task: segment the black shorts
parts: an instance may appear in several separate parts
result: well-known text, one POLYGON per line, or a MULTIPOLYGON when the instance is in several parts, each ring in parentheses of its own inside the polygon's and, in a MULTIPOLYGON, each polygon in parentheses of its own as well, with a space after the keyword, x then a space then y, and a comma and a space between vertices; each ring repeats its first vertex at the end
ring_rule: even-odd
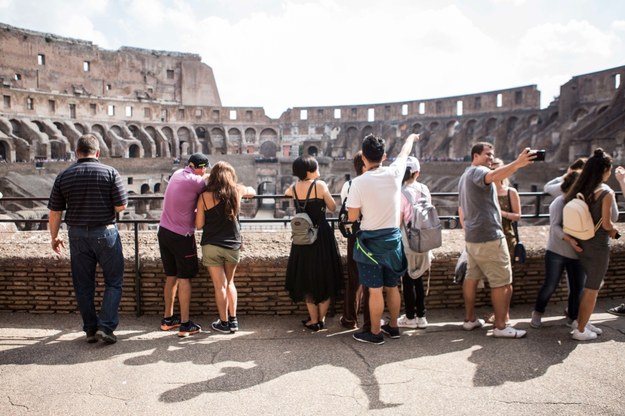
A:
POLYGON ((196 239, 195 241, 195 235, 188 236, 176 234, 160 226, 157 234, 162 263, 165 271, 166 276, 176 276, 174 277, 189 279, 194 277, 198 274, 199 270, 196 239))

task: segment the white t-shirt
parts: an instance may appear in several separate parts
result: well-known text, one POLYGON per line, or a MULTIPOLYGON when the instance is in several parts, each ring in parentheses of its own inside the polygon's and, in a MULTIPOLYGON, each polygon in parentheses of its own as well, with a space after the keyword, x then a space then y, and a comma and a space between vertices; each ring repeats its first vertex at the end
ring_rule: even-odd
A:
POLYGON ((360 208, 362 216, 361 230, 376 230, 388 228, 399 228, 400 224, 401 192, 401 186, 406 168, 406 157, 398 157, 389 167, 380 167, 372 171, 368 171, 353 179, 346 205, 349 208, 360 208))

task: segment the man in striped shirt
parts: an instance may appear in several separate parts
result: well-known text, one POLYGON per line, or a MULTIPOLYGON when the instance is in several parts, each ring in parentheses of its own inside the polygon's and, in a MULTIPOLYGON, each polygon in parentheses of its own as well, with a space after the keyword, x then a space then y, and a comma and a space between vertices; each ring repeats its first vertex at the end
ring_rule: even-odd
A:
POLYGON ((94 343, 99 339, 110 345, 118 340, 114 333, 119 321, 118 310, 122 294, 124 263, 121 240, 115 223, 116 215, 127 207, 128 198, 119 173, 113 168, 99 162, 100 149, 97 137, 92 134, 86 134, 79 138, 76 147, 77 162, 58 175, 53 186, 48 205, 49 211, 49 227, 52 248, 58 255, 64 247, 64 241, 59 235, 62 213, 66 210, 65 221, 68 227, 72 277, 77 304, 83 321, 83 329, 87 335, 87 342, 94 343), (96 311, 94 301, 96 284, 95 279, 97 262, 102 267, 105 287, 99 315, 96 311))

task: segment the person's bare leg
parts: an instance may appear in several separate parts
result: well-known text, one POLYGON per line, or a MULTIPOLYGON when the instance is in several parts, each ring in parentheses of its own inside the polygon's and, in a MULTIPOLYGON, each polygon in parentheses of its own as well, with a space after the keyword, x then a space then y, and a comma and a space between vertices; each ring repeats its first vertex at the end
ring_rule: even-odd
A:
POLYGON ((475 306, 477 286, 479 281, 470 279, 465 279, 463 285, 463 296, 464 302, 465 314, 464 321, 474 321, 477 319, 475 311, 475 306))
POLYGON ((491 288, 491 299, 495 316, 495 322, 494 324, 497 329, 506 329, 506 315, 509 308, 509 299, 510 285, 506 285, 501 287, 491 288))
POLYGON ((310 319, 307 323, 307 325, 315 324, 319 322, 319 313, 317 305, 315 303, 306 301, 306 305, 310 319))
POLYGON ((584 288, 580 302, 579 311, 577 321, 578 321, 578 325, 577 329, 581 332, 584 332, 586 326, 589 321, 593 311, 595 307, 598 294, 598 290, 584 288))
POLYGON ((238 301, 238 293, 236 287, 234 283, 234 277, 237 265, 237 264, 226 263, 224 267, 226 277, 227 285, 227 311, 230 317, 236 317, 238 301))
POLYGON ((220 319, 224 322, 228 322, 227 307, 227 281, 225 272, 223 266, 209 266, 208 269, 213 284, 216 304, 220 319))
POLYGON ((384 303, 383 290, 380 286, 380 288, 369 288, 369 308, 371 320, 371 332, 376 335, 380 333, 381 329, 381 325, 380 321, 383 313, 384 307, 384 303))
POLYGON ((173 314, 174 304, 177 290, 178 286, 178 279, 174 276, 167 276, 166 281, 164 287, 164 304, 165 304, 163 316, 165 318, 170 318, 173 314))
POLYGON ((178 297, 180 309, 181 318, 181 322, 189 322, 189 315, 191 292, 191 284, 190 279, 178 279, 178 297))
POLYGON ((386 287, 386 301, 390 316, 389 326, 393 327, 397 327, 397 319, 398 319, 401 306, 401 296, 398 287, 386 287))
POLYGON ((328 299, 322 302, 321 301, 318 305, 317 304, 319 313, 318 320, 319 318, 319 323, 325 322, 325 320, 330 304, 330 299, 328 299))

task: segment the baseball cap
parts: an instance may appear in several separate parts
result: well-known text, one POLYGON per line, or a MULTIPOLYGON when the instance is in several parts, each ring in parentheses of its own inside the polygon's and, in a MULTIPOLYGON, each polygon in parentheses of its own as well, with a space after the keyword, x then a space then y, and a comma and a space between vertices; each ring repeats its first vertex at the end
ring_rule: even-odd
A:
POLYGON ((195 153, 190 156, 190 157, 187 164, 191 164, 191 163, 197 168, 204 168, 202 167, 210 168, 210 164, 208 159, 204 154, 200 153, 195 153))
POLYGON ((410 173, 412 174, 416 172, 420 172, 420 165, 419 161, 416 157, 410 156, 407 159, 406 167, 410 169, 410 173))

